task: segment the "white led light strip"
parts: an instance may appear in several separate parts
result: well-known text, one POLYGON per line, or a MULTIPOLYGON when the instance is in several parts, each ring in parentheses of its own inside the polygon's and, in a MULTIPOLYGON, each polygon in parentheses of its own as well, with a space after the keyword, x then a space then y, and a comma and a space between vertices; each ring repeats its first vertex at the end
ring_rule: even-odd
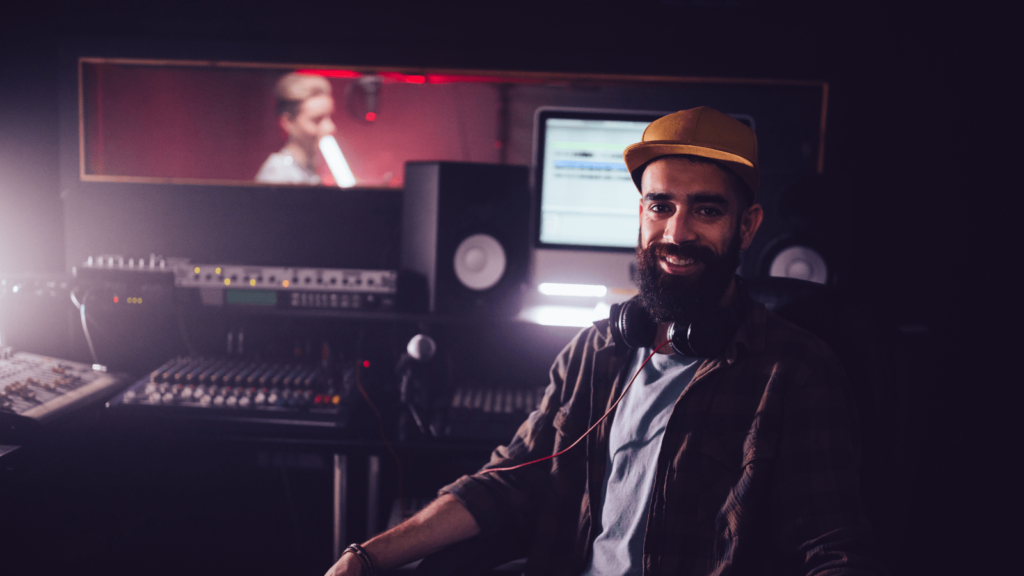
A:
POLYGON ((343 188, 355 186, 356 180, 337 142, 333 136, 329 135, 322 138, 319 142, 319 147, 338 186, 343 188))
POLYGON ((602 285, 567 284, 555 283, 543 283, 538 286, 538 291, 542 294, 550 296, 594 297, 604 297, 607 293, 607 287, 602 285))

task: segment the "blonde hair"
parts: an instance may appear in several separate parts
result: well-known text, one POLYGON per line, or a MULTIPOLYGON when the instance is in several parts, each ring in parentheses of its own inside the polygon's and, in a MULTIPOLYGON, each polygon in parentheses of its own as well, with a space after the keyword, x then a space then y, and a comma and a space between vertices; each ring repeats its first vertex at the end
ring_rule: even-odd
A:
POLYGON ((276 110, 278 115, 287 114, 291 117, 296 116, 303 101, 316 96, 332 94, 332 89, 328 80, 322 76, 297 73, 289 73, 280 78, 275 87, 275 94, 277 102, 276 110))

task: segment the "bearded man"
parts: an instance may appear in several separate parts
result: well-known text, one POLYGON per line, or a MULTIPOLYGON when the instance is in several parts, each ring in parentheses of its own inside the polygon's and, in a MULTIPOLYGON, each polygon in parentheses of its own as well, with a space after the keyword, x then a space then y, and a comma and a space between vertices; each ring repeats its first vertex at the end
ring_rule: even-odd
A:
POLYGON ((544 400, 508 445, 497 448, 485 468, 442 489, 440 498, 407 522, 361 545, 351 545, 328 574, 366 574, 397 566, 472 537, 460 554, 496 542, 521 545, 528 575, 576 575, 878 574, 873 539, 859 500, 858 443, 845 375, 836 357, 825 344, 749 299, 735 274, 740 252, 749 246, 764 216, 754 197, 758 185, 757 138, 745 125, 713 109, 702 107, 670 114, 648 125, 641 142, 626 148, 625 161, 640 192, 638 261, 640 296, 578 335, 555 360, 544 400), (585 435, 582 445, 561 453, 585 435))

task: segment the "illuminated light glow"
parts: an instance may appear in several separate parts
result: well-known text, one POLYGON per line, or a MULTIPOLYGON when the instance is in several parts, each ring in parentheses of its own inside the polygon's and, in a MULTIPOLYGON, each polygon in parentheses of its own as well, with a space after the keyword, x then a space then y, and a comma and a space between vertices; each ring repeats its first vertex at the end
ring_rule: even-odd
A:
POLYGON ((331 398, 331 400, 334 405, 338 405, 339 404, 341 400, 340 395, 336 395, 331 398))
POLYGON ((282 282, 282 286, 285 288, 289 287, 290 283, 289 280, 285 280, 283 281, 282 282))
POLYGON ((375 120, 377 116, 375 112, 370 111, 366 113, 365 118, 366 120, 371 122, 375 120))
POLYGON ((120 302, 119 301, 119 297, 115 296, 113 298, 113 302, 116 303, 120 302))
POLYGON ((224 284, 229 286, 231 283, 231 279, 229 278, 225 278, 224 280, 224 284))
POLYGON ((362 364, 364 368, 369 368, 370 366, 370 361, 368 360, 364 360, 362 364))
POLYGON ((215 268, 215 273, 219 275, 221 274, 222 270, 220 267, 216 267, 218 268, 215 268))
MULTIPOLYGON (((397 82, 414 84, 475 83, 532 84, 542 84, 549 81, 544 78, 474 75, 444 74, 433 74, 423 75, 384 71, 375 74, 392 82, 397 82)), ((328 78, 357 78, 364 77, 363 73, 351 70, 337 69, 301 69, 296 73, 310 75, 316 75, 328 78)))
POLYGON ((542 294, 550 296, 592 297, 604 297, 607 293, 607 287, 602 285, 567 284, 553 283, 543 283, 538 286, 538 291, 542 294))
POLYGON ((392 81, 397 82, 415 84, 425 84, 427 81, 427 77, 422 75, 409 75, 397 72, 379 72, 377 75, 392 81))
POLYGON ((316 69, 304 69, 296 71, 298 74, 315 75, 331 78, 358 78, 363 75, 359 72, 348 70, 316 69))
POLYGON ((503 148, 503 142, 499 140, 497 141, 495 141, 494 146, 496 150, 499 150, 503 148))
POLYGON ((328 167, 339 187, 351 187, 356 184, 356 180, 336 140, 333 136, 329 135, 322 138, 319 143, 319 147, 328 165, 328 167))
POLYGON ((256 284, 256 280, 254 279, 250 279, 249 282, 250 286, 255 286, 256 284))
POLYGON ((200 267, 195 267, 194 269, 194 273, 196 274, 200 274, 201 272, 201 271, 200 267))
POLYGON ((542 84, 548 81, 544 78, 512 77, 508 77, 477 75, 435 74, 429 74, 426 78, 428 82, 432 84, 455 83, 490 83, 513 84, 542 84))
POLYGON ((601 319, 609 318, 610 304, 600 303, 594 307, 574 306, 534 306, 524 309, 520 315, 522 319, 537 324, 551 326, 580 327, 586 327, 601 319))

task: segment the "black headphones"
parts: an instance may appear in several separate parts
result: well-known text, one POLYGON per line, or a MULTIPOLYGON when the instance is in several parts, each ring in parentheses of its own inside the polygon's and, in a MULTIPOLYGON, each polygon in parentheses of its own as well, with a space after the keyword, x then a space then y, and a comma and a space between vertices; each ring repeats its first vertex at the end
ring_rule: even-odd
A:
MULTIPOLYGON (((667 335, 671 347, 676 353, 696 358, 712 358, 721 354, 732 339, 739 327, 745 313, 746 305, 746 292, 738 285, 734 306, 724 308, 713 306, 702 309, 688 325, 681 325, 674 322, 669 325, 667 335)), ((630 350, 645 347, 652 347, 657 333, 657 324, 639 302, 637 297, 628 301, 611 305, 610 320, 612 335, 616 345, 623 346, 630 350)))

